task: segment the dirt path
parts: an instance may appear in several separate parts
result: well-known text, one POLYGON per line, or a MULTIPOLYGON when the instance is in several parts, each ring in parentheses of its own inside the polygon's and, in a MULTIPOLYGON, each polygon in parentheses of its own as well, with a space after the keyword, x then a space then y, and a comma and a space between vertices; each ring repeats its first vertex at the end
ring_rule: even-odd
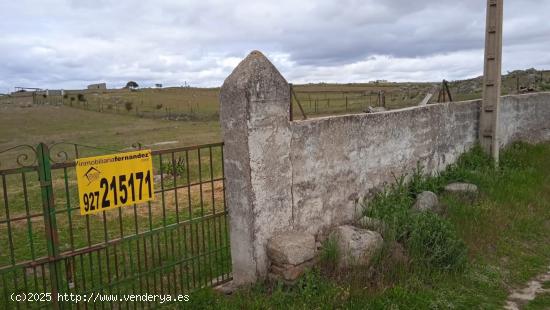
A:
POLYGON ((512 291, 508 297, 506 304, 504 309, 511 310, 519 310, 522 306, 535 299, 538 294, 546 293, 550 293, 550 289, 544 289, 543 284, 550 281, 550 266, 547 272, 539 275, 535 278, 527 283, 527 287, 520 289, 512 291))

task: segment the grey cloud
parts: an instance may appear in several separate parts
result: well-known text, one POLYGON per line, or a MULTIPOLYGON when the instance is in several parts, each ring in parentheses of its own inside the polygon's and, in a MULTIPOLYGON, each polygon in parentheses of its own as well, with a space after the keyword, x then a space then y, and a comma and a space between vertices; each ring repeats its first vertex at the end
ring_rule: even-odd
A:
MULTIPOLYGON (((464 78, 480 74, 484 40, 485 1, 474 0, 452 1, 420 0, 343 0, 339 1, 289 0, 270 1, 244 0, 233 3, 219 0, 196 1, 163 0, 148 2, 123 0, 105 1, 52 0, 48 3, 36 0, 0 2, 0 27, 4 30, 0 37, 0 93, 17 84, 25 83, 45 87, 83 87, 85 83, 103 80, 113 85, 123 85, 127 79, 142 80, 144 85, 159 82, 180 86, 184 80, 200 86, 215 86, 220 84, 233 68, 235 61, 253 49, 263 50, 292 81, 333 81, 350 82, 381 78, 400 80, 436 80, 440 78, 464 78)), ((550 0, 505 1, 504 70, 533 66, 550 67, 545 45, 550 39, 550 25, 545 14, 550 10, 550 0)))

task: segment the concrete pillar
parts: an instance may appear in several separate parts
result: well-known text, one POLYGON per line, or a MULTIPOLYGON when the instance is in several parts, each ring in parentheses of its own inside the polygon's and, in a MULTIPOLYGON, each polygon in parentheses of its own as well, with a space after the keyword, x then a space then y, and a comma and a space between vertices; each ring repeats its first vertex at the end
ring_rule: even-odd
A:
POLYGON ((226 201, 229 212, 231 249, 234 283, 238 285, 253 282, 267 275, 268 261, 266 254, 266 241, 276 232, 292 229, 291 167, 289 158, 291 137, 289 114, 290 110, 290 88, 288 83, 273 65, 261 52, 253 51, 239 64, 225 81, 221 89, 220 98, 220 117, 224 144, 224 162, 226 182, 226 201))
POLYGON ((485 152, 491 155, 498 165, 500 144, 499 137, 499 128, 501 81, 502 48, 503 14, 503 0, 487 0, 485 46, 483 98, 482 108, 480 116, 479 141, 485 152))

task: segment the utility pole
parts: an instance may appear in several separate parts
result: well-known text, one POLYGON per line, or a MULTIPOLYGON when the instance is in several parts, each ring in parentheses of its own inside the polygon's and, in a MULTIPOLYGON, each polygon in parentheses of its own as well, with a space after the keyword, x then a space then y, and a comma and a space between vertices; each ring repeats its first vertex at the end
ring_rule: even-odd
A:
POLYGON ((480 118, 479 139, 481 146, 486 153, 491 155, 498 166, 500 141, 499 140, 499 118, 500 106, 501 84, 502 44, 503 16, 503 0, 487 0, 485 43, 483 91, 483 100, 480 118))

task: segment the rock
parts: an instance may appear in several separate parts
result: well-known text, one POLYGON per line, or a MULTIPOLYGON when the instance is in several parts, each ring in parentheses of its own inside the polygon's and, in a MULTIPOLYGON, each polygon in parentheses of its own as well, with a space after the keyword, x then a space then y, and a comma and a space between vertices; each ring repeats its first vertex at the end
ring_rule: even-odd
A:
POLYGON ((386 110, 386 108, 382 107, 373 107, 369 106, 365 112, 368 113, 376 113, 385 112, 386 110))
POLYGON ((424 212, 428 211, 437 212, 439 204, 439 200, 436 194, 432 192, 428 191, 424 191, 418 195, 415 203, 413 206, 413 210, 424 212))
POLYGON ((281 266, 287 264, 294 265, 298 265, 310 260, 315 257, 316 243, 313 235, 303 232, 290 231, 278 234, 268 240, 267 247, 267 252, 268 256, 274 264, 281 266))
POLYGON ((377 232, 359 228, 348 225, 344 225, 336 228, 333 234, 337 243, 338 253, 338 268, 344 268, 356 265, 368 265, 374 256, 379 252, 383 245, 383 240, 381 235, 377 232))
POLYGON ((378 232, 381 234, 383 234, 387 228, 387 226, 382 220, 364 216, 358 222, 359 227, 361 228, 370 230, 378 232))
POLYGON ((317 251, 321 250, 323 246, 321 242, 320 241, 316 241, 316 249, 317 251))
POLYGON ((286 264, 281 266, 273 264, 271 268, 272 273, 277 277, 287 281, 294 281, 300 277, 301 275, 305 273, 306 269, 311 268, 315 263, 315 259, 310 260, 310 261, 303 263, 299 265, 288 265, 286 264))
POLYGON ((233 281, 229 281, 229 282, 224 283, 214 287, 213 289, 216 291, 225 295, 230 295, 234 293, 238 288, 238 287, 233 281))
POLYGON ((445 187, 445 191, 449 193, 456 193, 473 194, 477 194, 478 192, 478 188, 476 185, 468 183, 453 183, 449 184, 445 187))

